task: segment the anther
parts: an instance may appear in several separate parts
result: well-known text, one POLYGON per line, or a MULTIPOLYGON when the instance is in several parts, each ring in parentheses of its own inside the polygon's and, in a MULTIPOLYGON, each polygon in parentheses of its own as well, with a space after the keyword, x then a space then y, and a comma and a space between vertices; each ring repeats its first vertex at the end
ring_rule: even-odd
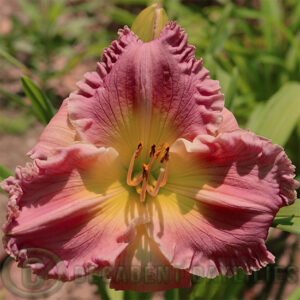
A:
POLYGON ((138 176, 132 179, 135 160, 138 158, 143 148, 142 142, 140 142, 137 147, 132 156, 129 166, 127 176, 127 184, 130 186, 137 186, 137 191, 140 195, 140 201, 143 202, 145 201, 147 191, 152 197, 156 197, 161 187, 162 187, 166 184, 169 172, 169 151, 170 147, 167 143, 160 145, 156 150, 156 145, 152 143, 149 153, 150 158, 147 164, 142 164, 142 169, 138 176), (149 185, 148 183, 152 166, 157 159, 163 164, 159 171, 158 177, 156 181, 154 186, 149 185), (142 183, 141 187, 138 187, 140 183, 142 183))
POLYGON ((156 150, 156 146, 154 143, 151 147, 151 149, 149 153, 149 156, 152 157, 155 155, 156 150))
POLYGON ((160 161, 162 164, 164 161, 168 161, 169 157, 169 146, 165 148, 165 151, 160 161))
POLYGON ((159 156, 162 150, 163 146, 161 145, 160 145, 157 150, 155 154, 155 155, 156 160, 159 156))
POLYGON ((136 160, 139 156, 143 148, 143 146, 142 142, 139 142, 138 146, 135 152, 135 158, 136 160))
POLYGON ((147 164, 143 164, 143 178, 147 178, 148 180, 149 176, 149 166, 147 164))
POLYGON ((141 174, 137 179, 132 180, 132 175, 134 163, 135 161, 139 156, 142 150, 143 146, 142 142, 140 142, 137 147, 137 148, 133 154, 129 165, 127 176, 127 184, 130 186, 136 186, 141 182, 143 178, 141 174))

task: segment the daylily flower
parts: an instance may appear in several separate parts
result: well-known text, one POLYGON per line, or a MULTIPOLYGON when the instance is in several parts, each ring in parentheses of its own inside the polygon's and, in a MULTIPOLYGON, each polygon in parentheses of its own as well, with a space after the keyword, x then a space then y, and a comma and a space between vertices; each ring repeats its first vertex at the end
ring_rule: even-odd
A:
POLYGON ((38 143, 29 153, 34 162, 23 168, 17 166, 15 178, 11 177, 2 182, 2 187, 10 196, 6 223, 4 227, 6 250, 22 263, 28 257, 30 248, 41 248, 52 252, 61 259, 60 265, 49 262, 29 263, 36 273, 68 280, 111 266, 112 270, 111 288, 150 291, 189 286, 191 274, 212 278, 220 274, 229 276, 241 269, 248 274, 274 262, 274 256, 266 250, 265 241, 272 221, 280 207, 294 203, 298 184, 294 179, 294 167, 280 146, 272 144, 269 140, 239 128, 233 114, 224 108, 224 98, 218 82, 209 78, 209 73, 194 56, 195 48, 187 44, 187 36, 178 24, 170 22, 166 25, 157 39, 144 43, 126 27, 119 31, 119 41, 114 41, 105 51, 96 71, 84 75, 85 79, 78 83, 79 91, 71 94, 43 132, 38 143))

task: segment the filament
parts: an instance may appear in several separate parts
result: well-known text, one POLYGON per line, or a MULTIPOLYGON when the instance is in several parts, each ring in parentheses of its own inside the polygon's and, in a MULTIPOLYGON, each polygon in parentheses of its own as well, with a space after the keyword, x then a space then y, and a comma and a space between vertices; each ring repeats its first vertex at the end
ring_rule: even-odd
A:
POLYGON ((145 203, 146 195, 146 191, 151 197, 156 197, 161 187, 162 187, 166 184, 169 172, 169 163, 168 165, 169 157, 169 147, 167 144, 161 145, 157 150, 155 143, 151 147, 149 153, 150 158, 148 164, 143 164, 141 174, 136 177, 132 179, 134 166, 136 160, 139 156, 142 150, 143 146, 142 142, 140 142, 137 147, 132 156, 130 162, 127 175, 127 184, 130 186, 137 186, 142 183, 141 189, 137 187, 137 191, 140 195, 140 201, 145 203), (160 168, 159 174, 154 187, 148 184, 149 179, 152 166, 155 161, 158 161, 165 166, 160 168))

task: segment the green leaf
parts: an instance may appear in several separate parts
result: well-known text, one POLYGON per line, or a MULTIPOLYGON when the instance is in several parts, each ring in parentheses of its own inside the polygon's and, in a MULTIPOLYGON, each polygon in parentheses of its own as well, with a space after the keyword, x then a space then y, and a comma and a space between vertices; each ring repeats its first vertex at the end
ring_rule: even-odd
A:
POLYGON ((204 299, 208 300, 221 299, 235 300, 240 299, 239 295, 245 283, 245 278, 248 276, 241 271, 240 271, 235 275, 233 277, 229 278, 223 276, 219 276, 213 279, 203 278, 198 278, 197 282, 194 281, 192 292, 190 294, 189 299, 191 300, 204 299))
POLYGON ((39 119, 41 121, 45 124, 49 123, 49 122, 54 115, 55 114, 55 110, 50 101, 48 98, 38 86, 29 78, 25 76, 22 76, 21 79, 23 89, 26 95, 32 103, 33 109, 36 115, 39 119))
POLYGON ((268 100, 266 104, 258 107, 252 114, 246 127, 250 129, 259 135, 265 136, 271 139, 275 143, 284 146, 297 123, 300 117, 300 84, 298 83, 288 82, 279 91, 268 100))
POLYGON ((158 37, 161 31, 165 25, 168 21, 168 17, 165 11, 159 4, 155 3, 145 9, 138 15, 133 23, 131 30, 140 37, 144 42, 148 42, 158 37))
POLYGON ((135 18, 134 14, 133 14, 126 10, 118 7, 111 7, 108 11, 108 13, 111 19, 119 24, 126 25, 131 25, 133 22, 135 18))
POLYGON ((225 91, 225 103, 227 108, 232 109, 234 97, 235 97, 237 90, 238 79, 239 75, 238 70, 237 68, 234 68, 231 78, 227 87, 225 91))
POLYGON ((24 102, 22 98, 16 95, 4 90, 0 88, 0 94, 7 98, 9 100, 16 103, 21 106, 29 108, 30 106, 24 102))
POLYGON ((107 293, 109 297, 109 299, 116 300, 123 300, 124 295, 124 291, 117 291, 113 289, 110 289, 108 286, 107 288, 107 293))
POLYGON ((13 173, 7 168, 0 164, 0 181, 4 180, 5 179, 10 176, 13 176, 13 173))
POLYGON ((260 14, 262 13, 255 9, 252 9, 244 7, 235 6, 233 11, 235 15, 243 19, 260 19, 262 15, 260 14))
POLYGON ((276 31, 274 30, 273 21, 281 22, 282 20, 282 9, 280 5, 279 1, 267 0, 262 0, 260 1, 261 7, 261 13, 263 14, 262 23, 262 29, 265 41, 266 46, 269 52, 274 51, 274 42, 278 40, 273 38, 275 33, 276 35, 276 31))
POLYGON ((164 299, 167 300, 179 300, 179 289, 170 289, 166 291, 164 295, 164 299))
POLYGON ((300 28, 300 2, 298 1, 297 1, 293 10, 291 13, 291 19, 293 20, 291 24, 290 25, 292 31, 295 32, 300 28))
POLYGON ((232 28, 232 22, 230 22, 230 18, 232 14, 233 8, 232 4, 228 3, 223 11, 222 15, 216 26, 214 34, 212 34, 211 38, 210 43, 207 49, 207 53, 213 54, 213 55, 217 53, 218 51, 222 49, 224 43, 228 37, 232 28))
POLYGON ((4 49, 0 48, 0 57, 1 57, 11 64, 18 68, 18 69, 22 70, 24 74, 31 75, 31 71, 22 63, 7 52, 4 49))
POLYGON ((17 116, 16 115, 13 119, 12 117, 8 115, 1 116, 0 121, 0 134, 2 133, 12 135, 18 135, 25 134, 26 132, 32 125, 36 120, 34 116, 33 115, 25 114, 21 114, 17 116))
MULTIPOLYGON (((13 176, 13 173, 8 169, 7 168, 0 164, 0 182, 9 177, 9 176, 13 176)), ((1 188, 0 186, 0 192, 6 194, 1 188)))
POLYGON ((130 5, 147 5, 149 1, 147 0, 113 0, 111 1, 115 4, 130 5))
POLYGON ((218 68, 216 70, 216 79, 220 81, 219 82, 221 87, 221 92, 224 93, 226 92, 230 83, 231 79, 231 77, 229 73, 227 72, 222 68, 218 66, 218 68))
POLYGON ((289 206, 282 207, 278 212, 272 224, 273 227, 296 234, 300 234, 300 199, 297 199, 293 205, 289 206))
MULTIPOLYGON (((129 290, 125 290, 123 296, 123 300, 150 300, 152 295, 152 293, 146 292, 137 292, 129 290)), ((112 297, 111 299, 116 299, 112 297)))
POLYGON ((107 283, 106 285, 103 281, 103 278, 99 276, 95 275, 93 277, 93 284, 97 285, 97 287, 98 291, 97 291, 100 296, 102 300, 110 300, 110 298, 107 292, 107 283))

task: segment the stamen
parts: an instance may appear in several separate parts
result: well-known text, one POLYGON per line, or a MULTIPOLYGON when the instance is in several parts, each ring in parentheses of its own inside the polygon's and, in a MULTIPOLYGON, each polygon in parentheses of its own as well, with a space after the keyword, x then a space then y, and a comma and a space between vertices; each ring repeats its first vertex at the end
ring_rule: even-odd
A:
POLYGON ((143 202, 145 201, 145 197, 147 189, 148 182, 149 176, 149 166, 145 164, 143 164, 143 180, 141 192, 140 197, 140 201, 143 202))
POLYGON ((163 145, 160 145, 158 148, 158 149, 155 154, 155 155, 156 160, 159 156, 163 148, 163 145))
POLYGON ((139 143, 135 152, 135 158, 136 160, 139 156, 143 148, 143 146, 142 142, 139 142, 139 143))
POLYGON ((135 161, 139 156, 142 150, 143 146, 142 142, 140 142, 137 147, 136 151, 134 152, 129 165, 127 176, 127 184, 130 186, 135 186, 139 184, 142 180, 142 175, 141 175, 137 178, 133 180, 132 179, 132 175, 134 163, 135 161))
POLYGON ((140 201, 144 202, 146 198, 146 191, 153 197, 157 196, 160 189, 162 187, 166 184, 169 172, 169 151, 170 147, 167 143, 160 145, 157 150, 156 145, 152 144, 149 154, 150 158, 148 164, 142 164, 142 171, 138 177, 132 179, 135 160, 138 158, 142 150, 143 146, 142 142, 140 142, 137 147, 131 158, 128 170, 127 177, 127 184, 130 186, 136 186, 136 190, 140 196, 140 201), (153 164, 160 156, 160 161, 163 165, 160 169, 157 180, 154 186, 148 185, 151 169, 153 164), (142 182, 141 187, 138 185, 142 182))
POLYGON ((155 155, 156 150, 156 146, 154 143, 151 147, 151 149, 149 153, 149 156, 152 157, 155 155))
POLYGON ((153 197, 157 196, 158 193, 161 186, 161 184, 164 178, 165 178, 164 174, 165 176, 165 170, 166 172, 165 168, 160 168, 160 170, 158 178, 154 188, 152 188, 148 186, 147 187, 147 192, 153 197))
POLYGON ((160 161, 162 164, 164 161, 168 161, 169 157, 169 147, 168 145, 165 149, 164 153, 160 161))
POLYGON ((166 185, 168 176, 169 174, 169 165, 168 161, 166 161, 165 170, 164 176, 162 181, 160 185, 160 187, 162 187, 166 185))
POLYGON ((143 178, 147 178, 148 181, 149 175, 149 171, 150 169, 148 165, 147 164, 143 164, 143 178))

